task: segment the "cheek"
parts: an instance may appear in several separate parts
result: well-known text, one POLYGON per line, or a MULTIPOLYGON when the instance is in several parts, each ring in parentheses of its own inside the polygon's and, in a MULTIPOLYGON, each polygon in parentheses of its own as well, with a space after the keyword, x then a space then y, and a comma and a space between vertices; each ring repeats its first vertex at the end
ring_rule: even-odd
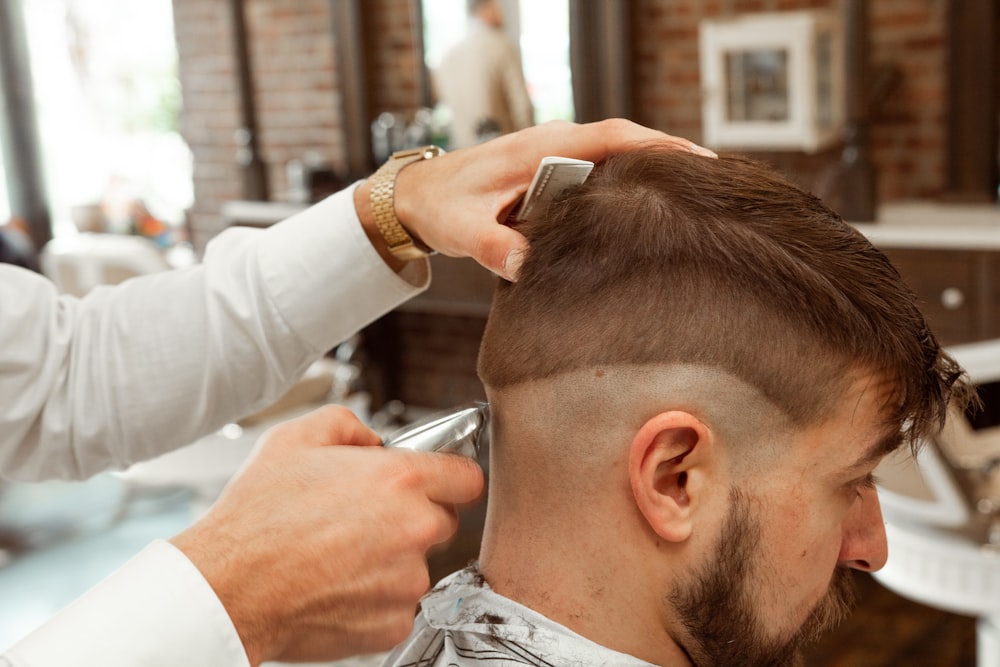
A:
POLYGON ((815 511, 816 505, 803 500, 786 506, 776 531, 764 531, 761 552, 766 560, 764 566, 768 572, 764 580, 773 582, 770 597, 776 606, 783 607, 799 622, 800 612, 807 613, 826 592, 837 564, 841 548, 842 535, 840 522, 834 517, 825 516, 815 511))
POLYGON ((802 492, 797 488, 793 488, 786 495, 783 502, 775 505, 777 511, 772 514, 772 530, 764 532, 765 548, 773 551, 775 558, 783 563, 788 567, 795 568, 797 563, 821 557, 831 543, 836 542, 839 550, 840 530, 839 521, 829 513, 822 510, 823 507, 814 496, 802 492))
POLYGON ((799 561, 828 564, 834 566, 839 555, 845 512, 838 499, 832 499, 819 491, 795 486, 788 490, 775 518, 781 535, 781 549, 790 564, 799 561))

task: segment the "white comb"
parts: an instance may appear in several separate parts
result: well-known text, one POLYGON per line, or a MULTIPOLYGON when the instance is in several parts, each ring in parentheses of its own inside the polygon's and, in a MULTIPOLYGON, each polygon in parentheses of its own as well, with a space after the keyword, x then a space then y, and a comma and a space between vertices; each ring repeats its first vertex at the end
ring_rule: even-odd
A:
POLYGON ((532 221, 539 212, 544 211, 549 203, 567 189, 584 183, 594 166, 594 162, 555 156, 547 156, 542 159, 529 187, 513 217, 515 224, 532 221))

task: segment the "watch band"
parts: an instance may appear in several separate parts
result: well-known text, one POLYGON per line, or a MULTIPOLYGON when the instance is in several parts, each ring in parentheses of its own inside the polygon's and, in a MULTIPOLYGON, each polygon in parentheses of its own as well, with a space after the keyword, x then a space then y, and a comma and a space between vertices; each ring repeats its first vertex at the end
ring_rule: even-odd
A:
POLYGON ((404 228, 396 216, 394 208, 394 188, 398 172, 415 161, 434 158, 445 153, 440 147, 433 145, 417 148, 397 151, 377 170, 371 178, 370 200, 375 222, 390 251, 395 257, 407 261, 424 257, 429 254, 430 249, 414 240, 404 228))

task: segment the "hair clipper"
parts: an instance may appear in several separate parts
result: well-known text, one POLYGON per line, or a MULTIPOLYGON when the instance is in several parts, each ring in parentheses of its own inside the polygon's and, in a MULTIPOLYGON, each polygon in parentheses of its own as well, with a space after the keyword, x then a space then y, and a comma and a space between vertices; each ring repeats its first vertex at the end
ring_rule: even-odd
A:
POLYGON ((384 447, 408 449, 418 451, 458 453, 476 459, 480 444, 489 424, 489 407, 487 403, 474 402, 453 410, 432 414, 394 432, 384 439, 384 447))

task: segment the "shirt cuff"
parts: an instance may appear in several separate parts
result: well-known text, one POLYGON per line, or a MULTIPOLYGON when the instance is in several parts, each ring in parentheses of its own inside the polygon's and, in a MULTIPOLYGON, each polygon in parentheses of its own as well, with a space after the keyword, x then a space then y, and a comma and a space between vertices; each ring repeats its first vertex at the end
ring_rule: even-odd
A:
POLYGON ((195 566, 174 546, 163 540, 156 540, 117 571, 14 646, 3 656, 12 667, 45 667, 63 665, 114 667, 174 667, 181 664, 190 667, 249 667, 249 663, 237 632, 220 601, 195 566))
POLYGON ((319 350, 325 351, 425 289, 430 281, 429 262, 425 259, 409 262, 399 275, 386 265, 365 234, 353 205, 356 184, 267 229, 258 250, 258 261, 272 301, 292 330, 319 350), (336 314, 340 327, 331 320, 316 317, 316 312, 336 314), (340 330, 347 323, 349 331, 340 330))

